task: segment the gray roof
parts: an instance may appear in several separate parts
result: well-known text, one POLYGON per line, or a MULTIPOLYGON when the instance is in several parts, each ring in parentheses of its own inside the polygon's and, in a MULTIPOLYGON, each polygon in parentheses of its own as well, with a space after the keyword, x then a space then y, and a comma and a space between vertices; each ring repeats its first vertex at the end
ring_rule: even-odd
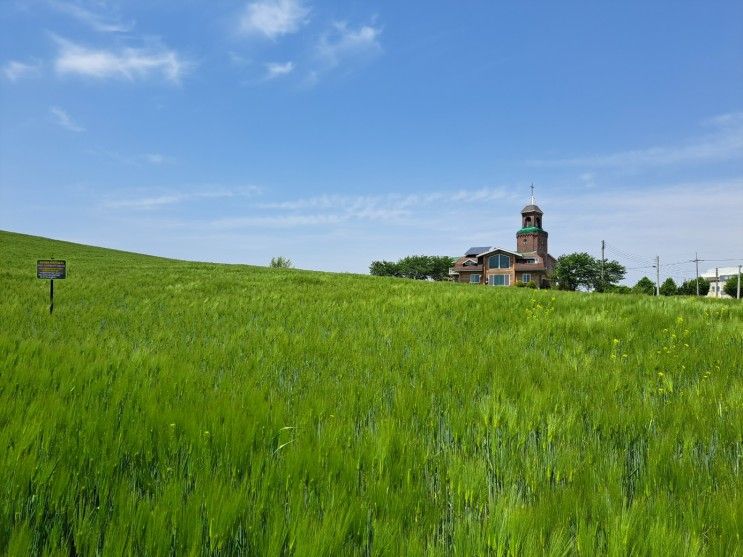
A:
POLYGON ((478 255, 488 255, 492 253, 498 252, 502 252, 510 254, 511 255, 518 256, 522 255, 520 253, 512 251, 497 247, 494 247, 478 255))
POLYGON ((534 212, 536 212, 540 214, 543 214, 542 210, 535 204, 529 204, 522 209, 521 213, 534 212))
POLYGON ((467 256, 476 256, 480 254, 489 250, 491 246, 486 246, 482 247, 470 247, 464 255, 467 256))

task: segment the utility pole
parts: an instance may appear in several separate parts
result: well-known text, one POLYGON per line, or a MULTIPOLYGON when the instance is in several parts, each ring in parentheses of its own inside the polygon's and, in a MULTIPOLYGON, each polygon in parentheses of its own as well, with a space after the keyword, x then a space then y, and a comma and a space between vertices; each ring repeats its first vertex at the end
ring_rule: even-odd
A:
POLYGON ((698 265, 699 261, 698 254, 699 253, 695 252, 695 259, 694 261, 696 265, 696 296, 699 296, 699 269, 698 265))
POLYGON ((737 294, 736 298, 740 301, 741 293, 741 271, 742 265, 738 265, 737 289, 737 294))
POLYGON ((719 298, 720 296, 720 291, 719 272, 719 268, 717 267, 715 268, 716 282, 716 297, 719 298))
POLYGON ((605 285, 604 277, 605 255, 605 242, 603 239, 601 242, 601 285, 602 291, 604 288, 604 283, 605 285))
POLYGON ((656 296, 660 296, 660 290, 659 269, 660 266, 659 261, 659 256, 656 256, 656 262, 655 266, 656 270, 656 296))

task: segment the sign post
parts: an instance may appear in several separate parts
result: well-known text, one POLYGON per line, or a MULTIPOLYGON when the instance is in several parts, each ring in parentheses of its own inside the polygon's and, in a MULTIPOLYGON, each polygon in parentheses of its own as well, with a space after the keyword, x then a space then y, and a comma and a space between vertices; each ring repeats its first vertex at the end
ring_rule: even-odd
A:
POLYGON ((54 279, 66 279, 66 260, 37 260, 37 279, 50 279, 50 302, 49 311, 52 315, 54 304, 54 279))

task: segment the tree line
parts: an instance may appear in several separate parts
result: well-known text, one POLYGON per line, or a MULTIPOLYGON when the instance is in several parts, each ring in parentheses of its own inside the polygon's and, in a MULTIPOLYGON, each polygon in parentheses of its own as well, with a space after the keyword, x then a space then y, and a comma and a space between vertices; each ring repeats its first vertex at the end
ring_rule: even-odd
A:
POLYGON ((373 261, 370 266, 370 274, 376 276, 386 276, 401 277, 422 280, 434 280, 439 281, 447 279, 450 267, 454 264, 455 258, 448 256, 438 256, 414 255, 401 258, 397 262, 385 261, 373 261))

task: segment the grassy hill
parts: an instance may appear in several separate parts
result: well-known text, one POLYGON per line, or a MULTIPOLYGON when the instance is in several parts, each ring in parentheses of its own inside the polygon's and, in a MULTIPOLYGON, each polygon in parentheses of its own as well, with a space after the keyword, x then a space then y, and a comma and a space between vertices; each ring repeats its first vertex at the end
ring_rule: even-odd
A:
POLYGON ((361 276, 175 261, 0 232, 0 552, 12 554, 240 554, 270 555, 419 554, 567 554, 741 554, 743 523, 743 305, 734 301, 581 294, 418 282, 361 276), (35 259, 53 257, 68 259, 68 279, 55 282, 56 311, 48 315, 48 281, 35 279, 35 259))

